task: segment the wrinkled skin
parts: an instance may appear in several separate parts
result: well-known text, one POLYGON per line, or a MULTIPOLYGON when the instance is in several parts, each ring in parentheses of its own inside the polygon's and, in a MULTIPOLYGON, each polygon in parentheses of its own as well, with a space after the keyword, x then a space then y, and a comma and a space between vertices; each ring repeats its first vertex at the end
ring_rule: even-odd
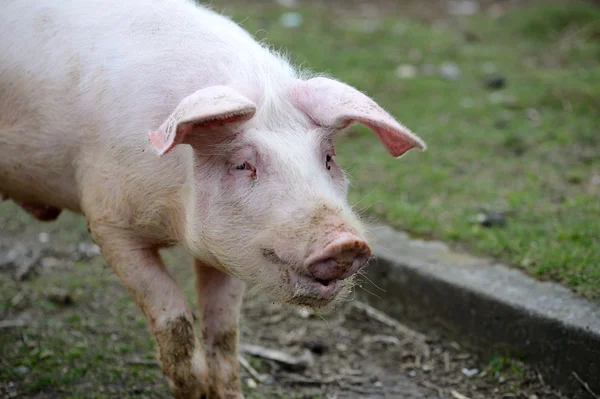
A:
POLYGON ((392 156, 399 157, 412 148, 425 149, 423 142, 362 93, 336 80, 300 74, 284 59, 255 42, 246 32, 228 19, 184 0, 150 1, 92 0, 70 3, 25 0, 7 3, 0 14, 0 193, 42 221, 55 220, 64 209, 83 214, 104 258, 143 312, 157 344, 159 358, 175 398, 242 398, 237 355, 239 313, 245 285, 264 290, 281 302, 318 307, 331 306, 349 294, 354 277, 371 256, 364 229, 346 201, 348 182, 335 161, 334 136, 355 121, 369 127, 392 156), (193 255, 201 329, 196 330, 182 290, 163 265, 157 250, 170 245, 181 245, 193 255))

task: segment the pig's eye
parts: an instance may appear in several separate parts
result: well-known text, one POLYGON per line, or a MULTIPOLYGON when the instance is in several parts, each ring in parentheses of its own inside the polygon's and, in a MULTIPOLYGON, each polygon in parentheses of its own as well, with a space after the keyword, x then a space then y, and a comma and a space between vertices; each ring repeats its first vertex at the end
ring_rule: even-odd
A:
POLYGON ((251 177, 252 179, 256 179, 256 169, 252 164, 248 162, 243 162, 245 163, 239 164, 234 166, 235 170, 244 171, 251 171, 251 177))
POLYGON ((332 160, 332 156, 328 154, 327 153, 326 160, 326 166, 327 170, 330 170, 331 169, 331 165, 330 164, 332 160))

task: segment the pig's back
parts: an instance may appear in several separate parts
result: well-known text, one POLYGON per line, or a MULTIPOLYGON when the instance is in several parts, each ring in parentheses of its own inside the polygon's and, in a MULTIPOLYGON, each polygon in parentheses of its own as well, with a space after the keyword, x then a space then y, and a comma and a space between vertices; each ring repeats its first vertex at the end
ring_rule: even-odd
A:
POLYGON ((125 168, 151 162, 150 155, 136 150, 148 147, 147 133, 161 124, 183 98, 197 90, 210 85, 234 83, 243 87, 262 88, 266 80, 280 81, 294 72, 286 63, 266 51, 235 23, 184 0, 85 0, 74 2, 41 2, 37 0, 19 0, 6 3, 0 17, 0 192, 32 201, 43 199, 50 205, 78 210, 79 201, 77 165, 90 165, 89 157, 101 162, 116 162, 125 168), (29 161, 24 166, 23 157, 29 161))

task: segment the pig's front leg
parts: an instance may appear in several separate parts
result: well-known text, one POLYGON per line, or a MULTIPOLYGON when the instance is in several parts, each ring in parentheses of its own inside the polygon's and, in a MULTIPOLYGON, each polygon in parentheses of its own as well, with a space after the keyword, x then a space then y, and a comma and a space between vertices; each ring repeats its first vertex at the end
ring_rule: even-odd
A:
POLYGON ((240 373, 238 359, 239 317, 245 286, 239 279, 208 266, 197 260, 194 265, 196 273, 196 287, 198 299, 198 309, 202 314, 203 336, 206 352, 211 384, 211 397, 233 399, 243 398, 241 390, 240 373))
POLYGON ((194 330, 192 314, 181 289, 164 266, 156 249, 147 247, 141 243, 131 239, 117 231, 100 228, 89 224, 95 242, 99 245, 106 260, 117 275, 122 283, 129 291, 147 319, 151 332, 157 343, 159 358, 163 371, 169 379, 170 388, 174 397, 180 399, 195 399, 206 398, 209 387, 205 354, 194 330))

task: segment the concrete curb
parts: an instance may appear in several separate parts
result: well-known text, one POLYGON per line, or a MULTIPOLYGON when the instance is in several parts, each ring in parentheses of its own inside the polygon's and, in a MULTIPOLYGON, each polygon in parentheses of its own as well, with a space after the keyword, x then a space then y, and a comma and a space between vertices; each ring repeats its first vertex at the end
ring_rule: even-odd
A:
POLYGON ((516 354, 539 369, 547 382, 575 399, 594 399, 580 381, 585 381, 593 392, 600 395, 600 304, 582 299, 558 284, 538 281, 515 269, 488 260, 453 252, 443 243, 409 239, 408 235, 385 226, 372 226, 375 260, 367 269, 367 277, 386 292, 364 285, 370 291, 379 292, 381 299, 371 295, 361 298, 401 320, 419 328, 434 328, 446 336, 488 354, 495 352, 516 354))

